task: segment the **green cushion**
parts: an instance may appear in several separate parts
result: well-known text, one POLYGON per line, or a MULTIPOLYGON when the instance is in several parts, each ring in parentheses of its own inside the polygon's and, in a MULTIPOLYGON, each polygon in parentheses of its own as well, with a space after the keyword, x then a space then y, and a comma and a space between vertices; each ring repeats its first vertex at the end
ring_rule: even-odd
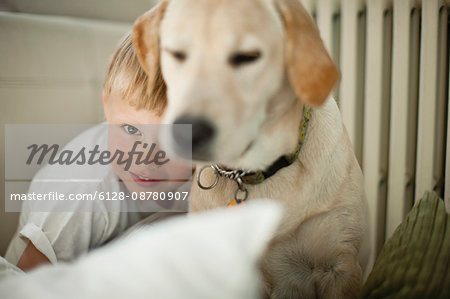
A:
POLYGON ((362 298, 433 298, 450 298, 450 216, 446 212, 444 202, 435 192, 426 192, 421 201, 417 203, 384 246, 377 259, 368 279, 363 287, 362 298))

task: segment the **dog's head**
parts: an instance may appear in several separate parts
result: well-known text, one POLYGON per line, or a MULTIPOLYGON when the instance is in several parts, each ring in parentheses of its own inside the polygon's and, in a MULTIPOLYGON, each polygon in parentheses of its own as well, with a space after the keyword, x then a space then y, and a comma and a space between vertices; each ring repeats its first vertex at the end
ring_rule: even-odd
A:
MULTIPOLYGON (((284 106, 276 101, 278 95, 288 88, 295 93, 297 100, 312 106, 319 106, 325 101, 339 77, 338 71, 325 49, 313 20, 298 0, 165 0, 137 20, 134 27, 133 40, 139 60, 149 76, 150 82, 165 81, 167 85, 168 106, 164 118, 165 123, 185 123, 192 124, 193 133, 192 137, 193 159, 229 163, 242 158, 261 136, 261 126, 274 117, 274 104, 284 106)), ((185 137, 176 134, 167 137, 177 146, 183 146, 185 137)))

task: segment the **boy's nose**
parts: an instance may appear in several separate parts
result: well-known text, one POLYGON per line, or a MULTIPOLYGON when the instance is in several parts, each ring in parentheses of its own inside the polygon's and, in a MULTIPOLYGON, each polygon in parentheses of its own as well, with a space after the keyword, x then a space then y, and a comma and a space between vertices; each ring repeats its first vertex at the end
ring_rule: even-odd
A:
POLYGON ((174 124, 188 124, 192 125, 192 137, 185 134, 180 130, 173 130, 173 137, 177 146, 183 148, 185 148, 192 145, 192 155, 193 159, 204 160, 208 159, 209 146, 215 134, 215 130, 211 122, 206 119, 202 117, 198 117, 186 115, 182 115, 175 120, 174 124))

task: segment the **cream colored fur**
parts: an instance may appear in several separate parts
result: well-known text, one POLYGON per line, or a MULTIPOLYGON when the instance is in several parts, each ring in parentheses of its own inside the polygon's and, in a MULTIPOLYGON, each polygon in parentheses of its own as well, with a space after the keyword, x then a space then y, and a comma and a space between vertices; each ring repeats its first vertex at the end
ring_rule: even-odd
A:
MULTIPOLYGON (((306 137, 298 159, 291 165, 282 169, 261 184, 248 187, 250 202, 259 198, 272 198, 285 206, 284 217, 261 266, 266 282, 266 295, 271 298, 357 298, 362 277, 360 263, 364 266, 367 259, 368 217, 361 170, 355 157, 336 103, 329 95, 338 78, 338 72, 325 49, 313 22, 298 0, 166 0, 136 21, 133 37, 138 56, 153 82, 157 82, 160 70, 167 85, 168 105, 164 120, 169 124, 182 114, 201 116, 213 121, 218 133, 211 146, 210 162, 220 163, 230 168, 255 170, 264 169, 282 155, 291 153, 296 146, 305 103, 313 107, 306 137), (231 66, 228 59, 235 53, 246 53, 258 50, 262 56, 253 62, 236 67, 231 66), (180 61, 173 53, 182 53, 186 57, 180 61)), ((192 191, 192 211, 196 212, 225 206, 234 199, 235 182, 222 178, 214 189, 206 191, 194 184, 192 191)), ((214 181, 215 174, 205 171, 201 179, 204 184, 214 181)))

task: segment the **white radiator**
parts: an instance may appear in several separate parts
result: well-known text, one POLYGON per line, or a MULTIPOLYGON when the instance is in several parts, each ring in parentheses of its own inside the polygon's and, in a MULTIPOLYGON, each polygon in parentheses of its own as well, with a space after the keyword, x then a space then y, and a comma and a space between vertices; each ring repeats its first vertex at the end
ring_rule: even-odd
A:
POLYGON ((372 263, 385 241, 393 232, 411 208, 415 201, 421 198, 425 190, 433 190, 450 203, 450 123, 447 118, 450 113, 449 96, 449 20, 450 0, 302 0, 304 5, 316 20, 325 44, 340 68, 342 77, 339 85, 334 92, 357 157, 364 172, 372 233, 372 263))

